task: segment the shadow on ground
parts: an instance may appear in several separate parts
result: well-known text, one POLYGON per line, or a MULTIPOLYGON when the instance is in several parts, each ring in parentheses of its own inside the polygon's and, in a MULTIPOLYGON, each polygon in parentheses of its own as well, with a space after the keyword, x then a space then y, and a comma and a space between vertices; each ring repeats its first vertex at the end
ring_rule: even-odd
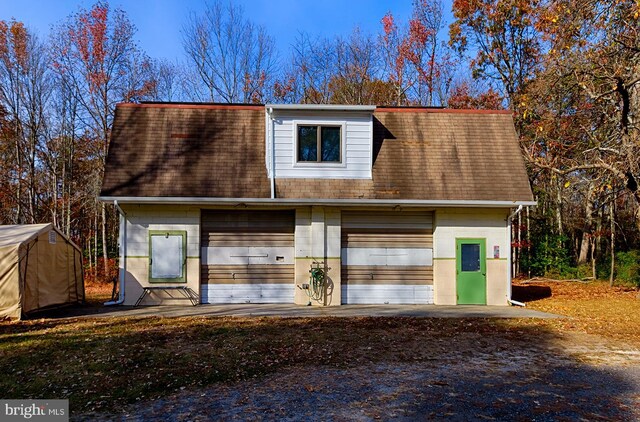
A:
POLYGON ((559 333, 543 324, 525 320, 417 318, 368 318, 178 318, 47 320, 0 325, 0 388, 7 398, 70 398, 74 420, 143 420, 246 419, 287 420, 314 419, 335 420, 443 418, 461 420, 496 418, 520 420, 597 419, 632 420, 639 418, 640 367, 637 362, 593 366, 581 354, 590 340, 572 346, 559 333))
POLYGON ((529 302, 543 299, 548 298, 552 296, 552 291, 549 286, 533 285, 512 285, 512 299, 523 302, 529 302))
POLYGON ((103 318, 124 317, 129 318, 166 317, 170 318, 183 317, 222 317, 226 316, 243 317, 291 317, 296 318, 319 317, 406 317, 429 318, 556 318, 560 316, 527 308, 512 306, 456 305, 367 305, 317 306, 306 306, 290 304, 225 304, 213 305, 207 304, 195 306, 163 305, 133 307, 129 306, 98 307, 92 306, 77 306, 43 312, 32 316, 31 319, 47 318, 58 319, 74 317, 83 318, 103 318))

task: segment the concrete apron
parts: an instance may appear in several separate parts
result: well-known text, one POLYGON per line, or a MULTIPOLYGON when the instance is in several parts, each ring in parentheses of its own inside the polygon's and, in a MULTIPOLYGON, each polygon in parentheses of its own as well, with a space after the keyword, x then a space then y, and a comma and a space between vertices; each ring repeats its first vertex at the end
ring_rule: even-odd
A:
POLYGON ((199 305, 194 307, 180 306, 145 306, 135 307, 123 306, 103 309, 97 314, 82 316, 87 317, 186 317, 194 316, 209 317, 231 316, 238 317, 354 317, 408 317, 431 318, 558 318, 562 316, 525 308, 498 306, 455 305, 451 306, 439 305, 344 305, 337 307, 304 306, 288 304, 231 304, 227 305, 199 305))

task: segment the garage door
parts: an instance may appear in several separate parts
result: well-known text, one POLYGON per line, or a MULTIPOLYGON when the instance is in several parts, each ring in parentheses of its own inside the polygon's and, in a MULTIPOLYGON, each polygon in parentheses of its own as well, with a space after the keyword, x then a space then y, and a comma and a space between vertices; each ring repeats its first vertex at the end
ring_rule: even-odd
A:
POLYGON ((201 299, 203 303, 293 303, 294 289, 294 241, 295 219, 294 211, 202 211, 201 244, 201 260, 202 264, 201 281, 201 299))
POLYGON ((424 304, 433 303, 433 285, 432 248, 433 216, 431 212, 342 212, 342 271, 341 276, 342 292, 342 304, 424 304))

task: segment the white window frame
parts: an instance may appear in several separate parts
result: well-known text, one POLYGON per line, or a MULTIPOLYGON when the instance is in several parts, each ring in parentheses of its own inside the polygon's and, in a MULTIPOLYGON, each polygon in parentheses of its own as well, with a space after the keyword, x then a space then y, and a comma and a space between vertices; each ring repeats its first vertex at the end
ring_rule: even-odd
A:
POLYGON ((346 168, 346 121, 314 120, 294 120, 293 123, 293 166, 295 168, 346 168), (298 144, 298 126, 315 126, 340 127, 340 140, 341 144, 340 149, 341 162, 305 161, 298 161, 298 155, 299 151, 298 144))

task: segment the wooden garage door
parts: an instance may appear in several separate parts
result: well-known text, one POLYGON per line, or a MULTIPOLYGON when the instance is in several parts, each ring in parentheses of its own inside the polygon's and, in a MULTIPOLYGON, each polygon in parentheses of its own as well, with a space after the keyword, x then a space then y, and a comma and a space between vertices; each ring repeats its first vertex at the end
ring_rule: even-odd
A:
POLYGON ((201 252, 202 256, 201 295, 203 303, 292 303, 294 292, 294 242, 295 216, 294 211, 203 211, 201 218, 201 252))
POLYGON ((342 272, 341 276, 342 292, 342 302, 346 304, 420 304, 433 303, 433 269, 432 264, 433 216, 431 212, 391 211, 387 212, 342 212, 342 272))

